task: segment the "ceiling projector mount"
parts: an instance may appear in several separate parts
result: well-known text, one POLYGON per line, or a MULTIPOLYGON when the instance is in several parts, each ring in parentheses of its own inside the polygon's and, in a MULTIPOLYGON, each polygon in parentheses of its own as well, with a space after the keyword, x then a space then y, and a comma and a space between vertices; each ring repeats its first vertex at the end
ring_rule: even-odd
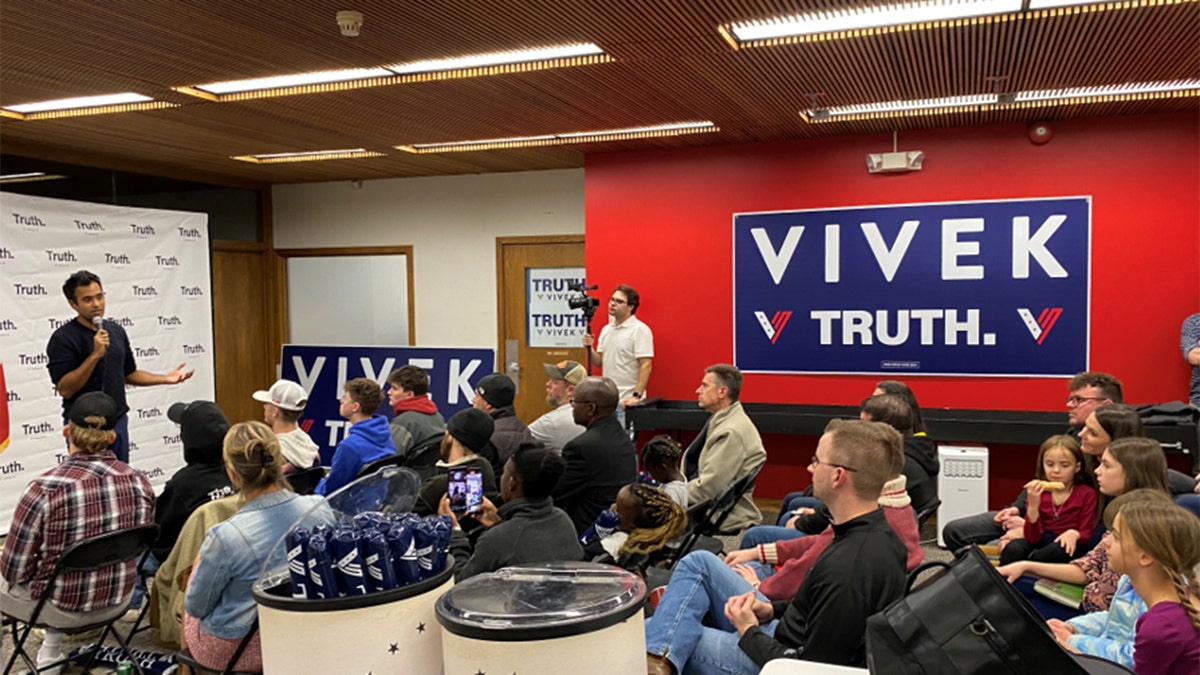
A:
POLYGON ((916 150, 906 151, 898 151, 898 131, 893 131, 893 151, 885 153, 871 153, 866 156, 867 171, 872 174, 881 173, 903 173, 921 170, 923 161, 925 156, 923 151, 916 150))

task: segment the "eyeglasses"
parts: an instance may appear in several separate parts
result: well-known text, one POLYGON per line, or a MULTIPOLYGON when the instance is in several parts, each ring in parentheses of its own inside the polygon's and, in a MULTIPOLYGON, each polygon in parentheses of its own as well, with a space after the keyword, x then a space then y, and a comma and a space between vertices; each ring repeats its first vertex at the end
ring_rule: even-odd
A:
POLYGON ((851 472, 857 472, 857 469, 848 466, 822 461, 814 453, 809 465, 811 467, 815 467, 822 464, 828 466, 835 468, 839 468, 851 472))
POLYGON ((609 302, 612 304, 627 304, 627 301, 616 297, 610 297, 609 302))
POLYGON ((1106 397, 1095 397, 1073 396, 1069 396, 1065 401, 1066 406, 1077 406, 1086 401, 1101 401, 1106 400, 1106 397))

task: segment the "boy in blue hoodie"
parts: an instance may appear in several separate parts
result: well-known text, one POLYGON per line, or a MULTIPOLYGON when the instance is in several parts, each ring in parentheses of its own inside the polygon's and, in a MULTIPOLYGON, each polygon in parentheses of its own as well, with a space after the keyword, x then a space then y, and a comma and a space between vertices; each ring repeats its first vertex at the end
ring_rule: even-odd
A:
POLYGON ((340 403, 339 414, 350 422, 350 428, 346 436, 338 445, 334 452, 329 475, 318 484, 315 491, 317 495, 327 496, 353 481, 362 467, 367 463, 396 454, 387 419, 374 413, 383 402, 382 388, 369 378, 357 378, 347 382, 340 403))

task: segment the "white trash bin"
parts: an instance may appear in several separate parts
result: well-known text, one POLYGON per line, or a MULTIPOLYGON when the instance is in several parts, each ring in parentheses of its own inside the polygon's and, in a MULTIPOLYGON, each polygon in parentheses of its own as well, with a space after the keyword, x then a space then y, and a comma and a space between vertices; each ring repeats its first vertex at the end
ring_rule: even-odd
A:
POLYGON ((442 638, 445 675, 475 675, 480 672, 531 675, 603 675, 644 673, 646 667, 643 607, 647 587, 641 578, 617 567, 588 563, 550 563, 507 568, 466 580, 450 589, 436 602, 437 619, 444 629, 442 638))

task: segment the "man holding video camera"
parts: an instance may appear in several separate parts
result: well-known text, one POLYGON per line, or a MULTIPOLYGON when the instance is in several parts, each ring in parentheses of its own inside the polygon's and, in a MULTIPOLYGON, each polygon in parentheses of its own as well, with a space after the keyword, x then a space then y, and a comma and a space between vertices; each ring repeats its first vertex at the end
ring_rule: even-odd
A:
POLYGON ((619 285, 614 290, 608 304, 610 322, 603 327, 597 340, 589 333, 582 335, 582 345, 589 350, 593 362, 601 366, 603 375, 609 378, 617 385, 620 401, 616 413, 621 426, 625 427, 624 408, 631 405, 636 405, 645 397, 654 357, 653 336, 651 329, 635 316, 640 303, 640 295, 629 285, 619 285))

